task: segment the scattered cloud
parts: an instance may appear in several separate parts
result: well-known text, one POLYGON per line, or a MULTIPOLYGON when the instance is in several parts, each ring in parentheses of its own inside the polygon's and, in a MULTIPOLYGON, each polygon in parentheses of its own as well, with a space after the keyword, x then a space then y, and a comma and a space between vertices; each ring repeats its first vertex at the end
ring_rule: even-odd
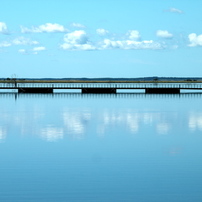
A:
POLYGON ((42 46, 38 47, 33 48, 33 51, 41 51, 46 50, 46 48, 42 46))
POLYGON ((169 33, 167 30, 158 30, 156 33, 157 36, 161 38, 169 39, 173 38, 173 34, 169 33))
MULTIPOLYGON (((0 48, 4 47, 2 48, 10 47, 14 45, 15 47, 15 45, 17 46, 22 45, 20 46, 24 45, 22 46, 32 45, 36 45, 40 43, 37 41, 32 40, 28 38, 22 37, 18 37, 12 40, 0 42, 0 48)), ((24 50, 26 49, 21 49, 17 52, 23 53, 25 52, 24 50)))
POLYGON ((168 12, 180 14, 183 14, 183 11, 179 9, 175 8, 171 8, 165 11, 168 12))
POLYGON ((71 26, 77 28, 85 28, 85 26, 79 23, 72 23, 71 26))
POLYGON ((129 37, 125 40, 118 40, 104 39, 101 44, 101 45, 98 49, 104 50, 105 49, 119 49, 130 50, 147 49, 163 49, 163 46, 159 43, 152 40, 142 40, 141 42, 141 36, 139 32, 140 31, 134 30, 129 30, 126 34, 127 37, 129 37))
POLYGON ((23 37, 19 37, 15 39, 11 42, 15 45, 36 45, 40 43, 38 41, 34 41, 28 38, 23 37))
POLYGON ((28 52, 24 49, 19 49, 18 52, 22 54, 28 54, 28 52))
MULTIPOLYGON (((73 32, 65 34, 64 39, 64 44, 61 45, 61 48, 65 50, 95 50, 116 49, 122 49, 126 50, 132 49, 130 50, 139 49, 163 49, 164 47, 159 43, 152 40, 147 40, 139 41, 140 37, 139 31, 135 30, 131 30, 127 33, 128 39, 126 40, 114 40, 107 38, 101 41, 92 44, 89 39, 85 31, 83 30, 78 30, 73 32)), ((98 29, 97 32, 99 34, 106 34, 108 31, 104 29, 98 29)))
POLYGON ((96 30, 97 34, 101 36, 104 36, 108 34, 109 32, 109 31, 105 29, 100 28, 96 30))
POLYGON ((83 30, 78 30, 67 34, 64 36, 64 40, 66 43, 77 44, 86 44, 88 42, 88 38, 86 32, 83 30))
POLYGON ((0 33, 3 34, 8 34, 9 33, 8 30, 6 23, 2 22, 0 22, 0 33))
POLYGON ((8 47, 12 45, 12 44, 6 41, 4 41, 0 43, 0 47, 8 47))
POLYGON ((147 40, 143 41, 125 40, 115 40, 105 39, 101 48, 102 49, 125 49, 125 50, 129 49, 133 50, 142 49, 151 49, 155 50, 159 49, 163 49, 163 46, 159 43, 152 40, 146 41, 147 40))
MULTIPOLYGON (((109 35, 109 31, 103 28, 100 28, 96 30, 97 35, 103 36, 102 39, 98 38, 89 38, 89 35, 82 29, 69 32, 63 25, 50 23, 46 23, 37 27, 25 28, 27 27, 21 27, 22 36, 14 38, 9 37, 8 39, 0 42, 0 48, 4 48, 12 46, 38 46, 31 49, 27 50, 23 48, 18 50, 19 53, 27 54, 28 52, 31 54, 38 54, 38 52, 46 50, 45 46, 39 46, 39 42, 23 36, 23 34, 28 33, 52 33, 59 32, 64 33, 63 42, 60 46, 61 49, 66 50, 102 50, 111 49, 132 50, 151 49, 149 50, 170 49, 176 49, 181 45, 176 41, 166 41, 166 39, 171 39, 175 36, 167 30, 157 30, 156 36, 162 39, 158 41, 150 40, 142 40, 139 30, 130 30, 121 36, 117 36, 113 34, 109 35)), ((202 46, 202 34, 198 35, 194 33, 188 35, 189 44, 186 44, 190 47, 202 46)), ((8 33, 7 25, 3 22, 0 22, 0 33, 4 34, 8 33)), ((172 8, 169 12, 174 12, 183 13, 179 9, 172 8)), ((72 26, 77 27, 85 27, 78 23, 72 23, 72 26)))
POLYGON ((202 34, 197 36, 195 33, 191 33, 193 34, 189 34, 188 38, 189 38, 190 43, 191 44, 187 45, 191 47, 202 46, 202 34))
POLYGON ((61 45, 61 48, 65 50, 95 50, 95 47, 91 44, 87 35, 85 31, 83 30, 78 30, 64 35, 64 41, 65 43, 61 45))
POLYGON ((130 32, 129 30, 127 34, 130 40, 139 40, 141 37, 139 31, 135 30, 130 30, 130 32))
POLYGON ((24 33, 46 33, 61 32, 68 32, 68 30, 62 25, 54 23, 46 23, 46 24, 38 26, 39 27, 35 27, 33 26, 32 28, 28 28, 21 26, 21 32, 24 33))
POLYGON ((35 47, 32 49, 31 50, 21 49, 18 50, 19 53, 27 55, 30 54, 38 54, 39 51, 43 51, 47 49, 46 48, 42 46, 38 47, 35 47))

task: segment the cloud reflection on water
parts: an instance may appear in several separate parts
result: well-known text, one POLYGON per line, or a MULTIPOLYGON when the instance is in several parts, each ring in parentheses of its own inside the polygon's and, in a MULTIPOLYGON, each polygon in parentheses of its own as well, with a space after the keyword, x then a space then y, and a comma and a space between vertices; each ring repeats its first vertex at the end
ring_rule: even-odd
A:
POLYGON ((197 113, 191 112, 189 116, 189 121, 188 123, 190 130, 194 131, 196 130, 200 130, 201 132, 202 128, 202 113, 197 113))
POLYGON ((41 129, 41 133, 40 133, 42 138, 46 140, 51 142, 55 141, 59 139, 63 139, 64 133, 63 128, 58 128, 51 126, 46 126, 46 127, 41 129))
MULTIPOLYGON (((164 113, 156 112, 122 112, 110 113, 110 111, 107 113, 106 111, 103 115, 103 120, 104 120, 102 125, 100 128, 99 132, 103 133, 105 132, 107 127, 109 127, 113 125, 120 126, 126 126, 127 129, 132 133, 138 133, 145 126, 150 127, 154 127, 157 133, 160 134, 164 134, 168 133, 172 126, 171 127, 172 124, 168 122, 169 118, 164 113)), ((171 114, 174 116, 175 118, 175 114, 171 114)))
POLYGON ((170 129, 170 125, 167 123, 162 123, 164 122, 157 124, 156 129, 157 129, 157 133, 160 134, 167 134, 168 133, 170 129))
POLYGON ((6 129, 1 126, 0 127, 0 142, 2 142, 6 137, 6 129))
POLYGON ((120 110, 118 109, 114 110, 108 109, 95 111, 91 109, 69 108, 65 108, 55 114, 49 119, 47 114, 50 114, 44 108, 39 109, 27 112, 25 110, 20 114, 17 112, 14 114, 10 112, 5 112, 1 114, 0 119, 2 126, 0 126, 0 142, 2 142, 11 131, 18 131, 22 135, 34 135, 38 134, 41 138, 47 141, 52 142, 64 139, 66 137, 79 140, 81 139, 85 139, 89 130, 94 131, 93 134, 97 134, 97 136, 104 136, 113 130, 114 131, 126 130, 133 134, 137 134, 144 131, 146 127, 148 131, 152 130, 156 131, 156 134, 163 135, 171 133, 175 130, 182 129, 182 127, 186 130, 193 132, 198 130, 202 131, 202 113, 196 112, 192 112, 185 114, 180 114, 179 112, 175 112, 147 111, 139 111, 131 109, 120 110))
POLYGON ((91 118, 91 113, 87 111, 83 111, 79 112, 75 111, 72 111, 68 109, 65 109, 62 115, 63 119, 64 127, 67 133, 69 134, 73 134, 73 138, 78 139, 82 139, 86 130, 87 124, 88 120, 89 122, 91 118))

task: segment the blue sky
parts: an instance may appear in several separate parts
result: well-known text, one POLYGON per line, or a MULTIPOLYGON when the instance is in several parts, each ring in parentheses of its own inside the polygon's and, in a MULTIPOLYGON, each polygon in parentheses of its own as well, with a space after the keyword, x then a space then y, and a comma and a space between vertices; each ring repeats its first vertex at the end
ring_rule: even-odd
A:
POLYGON ((0 77, 11 77, 15 75, 19 78, 27 77, 31 78, 52 77, 56 78, 73 77, 143 77, 152 76, 185 77, 189 76, 194 77, 202 77, 202 15, 201 11, 202 5, 202 1, 198 0, 189 1, 185 0, 104 0, 100 1, 90 0, 76 0, 72 1, 68 0, 38 0, 32 1, 20 0, 16 1, 12 0, 1 1, 0 24, 0 77))

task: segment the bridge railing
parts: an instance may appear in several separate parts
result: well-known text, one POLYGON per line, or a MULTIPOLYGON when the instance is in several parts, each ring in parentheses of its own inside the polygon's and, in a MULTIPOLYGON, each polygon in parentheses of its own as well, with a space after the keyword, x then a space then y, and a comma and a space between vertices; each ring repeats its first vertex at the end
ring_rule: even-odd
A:
POLYGON ((171 88, 190 89, 202 89, 202 84, 200 83, 30 83, 12 83, 14 82, 8 83, 2 83, 4 82, 0 83, 0 88, 3 89, 14 88, 12 89, 21 88, 50 88, 59 89, 63 88, 72 89, 91 88, 107 88, 126 89, 136 89, 155 88, 171 88))

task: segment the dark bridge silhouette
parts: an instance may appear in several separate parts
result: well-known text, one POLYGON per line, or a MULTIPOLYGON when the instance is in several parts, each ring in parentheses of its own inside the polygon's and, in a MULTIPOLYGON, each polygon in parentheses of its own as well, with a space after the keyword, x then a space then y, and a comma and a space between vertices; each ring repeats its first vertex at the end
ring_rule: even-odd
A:
POLYGON ((165 82, 167 81, 159 82, 146 82, 140 81, 136 82, 112 81, 114 82, 92 81, 70 81, 56 80, 58 81, 52 80, 28 80, 24 81, 0 81, 0 89, 14 89, 18 91, 18 93, 53 93, 57 89, 80 89, 82 93, 117 93, 117 90, 136 90, 141 89, 145 91, 145 93, 150 93, 150 94, 154 93, 161 94, 179 94, 181 90, 202 90, 202 83, 198 82, 165 82))

